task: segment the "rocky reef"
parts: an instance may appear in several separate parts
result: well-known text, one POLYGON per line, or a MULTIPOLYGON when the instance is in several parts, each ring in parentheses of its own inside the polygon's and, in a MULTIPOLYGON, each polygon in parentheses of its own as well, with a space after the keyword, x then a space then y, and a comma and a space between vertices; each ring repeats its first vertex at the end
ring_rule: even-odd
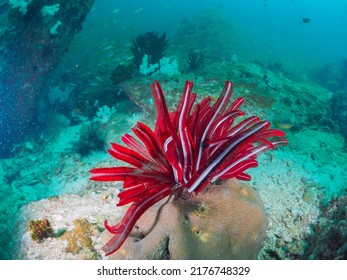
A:
POLYGON ((26 1, 10 1, 1 7, 0 21, 3 25, 0 29, 0 67, 1 71, 0 82, 1 101, 0 118, 1 127, 0 134, 0 158, 8 156, 14 144, 20 142, 36 124, 38 101, 49 77, 57 67, 63 56, 68 50, 72 38, 82 29, 83 23, 95 0, 71 0, 73 1, 63 0, 57 4, 51 0, 42 1, 38 0, 26 1), (18 131, 22 131, 22 135, 18 135, 18 131))

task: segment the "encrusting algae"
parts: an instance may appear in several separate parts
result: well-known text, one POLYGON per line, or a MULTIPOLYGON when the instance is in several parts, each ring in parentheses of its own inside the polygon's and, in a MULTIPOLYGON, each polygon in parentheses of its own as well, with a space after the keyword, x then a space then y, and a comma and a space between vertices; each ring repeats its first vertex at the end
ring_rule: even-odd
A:
POLYGON ((73 254, 77 254, 84 250, 95 255, 95 251, 92 242, 91 235, 95 229, 94 225, 85 219, 77 219, 73 221, 74 229, 68 231, 63 234, 60 238, 67 241, 66 251, 73 254))

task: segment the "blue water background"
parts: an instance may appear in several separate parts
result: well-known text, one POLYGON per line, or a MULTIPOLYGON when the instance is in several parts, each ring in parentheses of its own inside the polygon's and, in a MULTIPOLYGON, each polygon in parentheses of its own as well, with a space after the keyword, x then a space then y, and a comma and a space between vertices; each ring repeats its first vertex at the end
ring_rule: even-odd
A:
POLYGON ((191 17, 203 10, 209 9, 217 11, 223 16, 230 21, 234 38, 232 49, 241 58, 247 60, 258 60, 266 64, 277 62, 285 64, 286 69, 296 72, 308 73, 328 63, 338 63, 343 59, 347 58, 346 50, 347 42, 347 1, 341 0, 330 1, 326 0, 317 1, 313 0, 206 0, 179 0, 175 1, 155 0, 142 1, 138 0, 125 3, 123 1, 101 0, 95 2, 95 14, 88 18, 86 28, 90 25, 99 31, 94 36, 115 38, 131 40, 138 34, 153 30, 167 33, 169 38, 173 35, 181 23, 182 19, 191 17), (302 18, 311 18, 310 22, 306 24, 302 22, 302 18))
MULTIPOLYGON (((228 60, 234 55, 243 60, 250 61, 256 60, 264 65, 276 64, 280 65, 288 72, 295 73, 295 77, 306 78, 323 66, 329 64, 338 64, 347 58, 346 50, 347 42, 347 1, 341 0, 330 1, 326 0, 317 1, 311 0, 300 1, 296 0, 184 0, 170 1, 160 0, 134 1, 96 0, 93 8, 88 16, 83 29, 75 38, 71 45, 70 50, 60 68, 78 67, 82 64, 92 67, 100 62, 100 42, 107 43, 114 46, 117 52, 125 52, 124 59, 131 55, 130 50, 132 40, 140 34, 150 31, 166 32, 169 39, 174 37, 183 20, 194 16, 205 10, 214 10, 231 23, 233 39, 230 56, 223 59, 228 60), (309 23, 303 23, 302 18, 312 19, 309 23)), ((0 133, 1 143, 5 148, 0 150, 0 159, 3 152, 9 154, 11 143, 21 142, 23 136, 16 131, 14 120, 17 121, 14 113, 3 108, 12 108, 11 93, 4 92, 1 102, 7 102, 0 111, 0 119, 1 129, 0 133)))

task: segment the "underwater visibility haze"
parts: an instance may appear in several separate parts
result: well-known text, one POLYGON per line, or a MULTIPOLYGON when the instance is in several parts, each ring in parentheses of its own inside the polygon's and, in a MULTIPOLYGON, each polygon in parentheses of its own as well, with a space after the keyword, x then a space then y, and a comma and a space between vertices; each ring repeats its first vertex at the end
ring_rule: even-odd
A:
POLYGON ((279 0, 190 0, 186 1, 138 0, 127 3, 116 0, 8 0, 0 2, 0 225, 0 259, 281 259, 347 259, 347 53, 347 1, 279 0))

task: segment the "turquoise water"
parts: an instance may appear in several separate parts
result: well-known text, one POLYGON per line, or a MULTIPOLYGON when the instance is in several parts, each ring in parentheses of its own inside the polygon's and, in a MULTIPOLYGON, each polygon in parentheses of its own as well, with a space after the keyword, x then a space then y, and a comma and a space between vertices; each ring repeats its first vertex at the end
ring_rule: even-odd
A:
MULTIPOLYGON (((154 105, 148 85, 156 79, 161 82, 173 109, 186 80, 194 81, 197 93, 218 95, 226 78, 235 83, 234 95, 245 97, 245 111, 269 120, 273 125, 287 133, 289 145, 260 160, 260 167, 249 172, 254 179, 251 183, 271 206, 267 209, 270 220, 275 221, 276 198, 272 190, 287 187, 288 194, 305 206, 290 210, 287 218, 277 220, 281 225, 269 229, 269 235, 273 234, 278 242, 266 244, 260 258, 296 259, 319 258, 347 258, 345 217, 347 176, 346 132, 347 106, 347 58, 345 48, 347 44, 347 5, 346 1, 244 0, 166 1, 162 0, 134 1, 129 4, 112 0, 96 0, 79 24, 68 21, 69 13, 79 14, 84 9, 77 0, 63 15, 64 0, 58 10, 43 17, 40 1, 32 0, 37 6, 28 6, 26 13, 9 4, 3 4, 0 14, 0 23, 9 29, 1 28, 0 79, 0 182, 2 193, 0 200, 0 259, 30 258, 24 253, 19 254, 23 233, 27 230, 28 218, 39 217, 38 211, 30 217, 30 212, 35 202, 54 196, 72 193, 84 194, 92 188, 88 180, 90 168, 110 160, 107 152, 108 142, 119 142, 122 135, 129 132, 135 123, 142 120, 153 127, 154 105), (167 46, 162 55, 167 61, 161 61, 161 68, 145 71, 138 67, 129 75, 115 71, 118 65, 132 66, 134 59, 133 42, 140 35, 150 31, 166 34, 167 46), (300 213, 299 222, 285 231, 283 226, 294 212, 300 213), (189 59, 193 52, 203 58, 194 67, 189 59), (300 234, 293 231, 305 224, 308 228, 306 232, 300 234), (324 253, 322 248, 329 248, 329 253, 324 253), (56 31, 51 29, 59 22, 56 31)), ((53 5, 52 0, 46 5, 53 5)))

